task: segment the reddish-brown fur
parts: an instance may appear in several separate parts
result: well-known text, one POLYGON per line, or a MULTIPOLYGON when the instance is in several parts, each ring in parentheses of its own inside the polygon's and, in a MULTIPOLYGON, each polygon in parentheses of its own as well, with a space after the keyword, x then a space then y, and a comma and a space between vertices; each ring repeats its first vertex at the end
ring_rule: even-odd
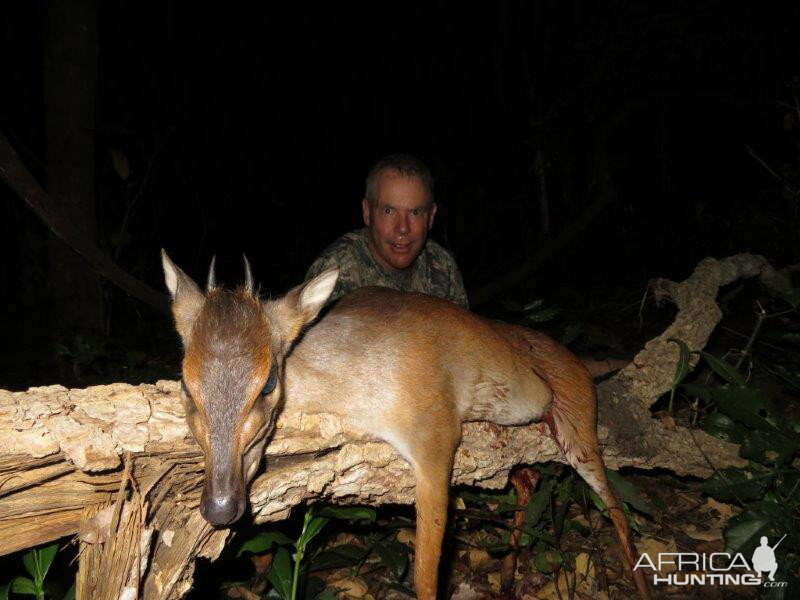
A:
MULTIPOLYGON (((205 299, 187 277, 165 257, 165 274, 173 297, 176 323, 186 346, 184 378, 193 398, 187 400, 200 406, 210 424, 216 420, 209 412, 229 411, 231 402, 243 413, 233 420, 229 438, 234 455, 263 442, 268 430, 251 423, 270 423, 281 398, 306 412, 326 412, 338 415, 353 428, 391 443, 413 468, 417 483, 417 535, 414 582, 419 598, 435 598, 442 539, 447 519, 448 494, 453 458, 460 440, 462 420, 486 420, 508 425, 545 420, 569 462, 606 503, 630 567, 636 563, 627 520, 609 486, 597 444, 595 394, 591 376, 581 363, 560 344, 532 330, 483 319, 449 302, 419 294, 408 294, 380 288, 362 288, 342 299, 325 318, 308 330, 293 349, 291 345, 305 323, 314 318, 335 284, 336 273, 325 273, 279 300, 258 304, 250 292, 224 297, 233 304, 221 312, 225 319, 264 320, 266 326, 245 326, 202 317, 205 299), (254 363, 246 382, 219 384, 220 371, 204 367, 207 361, 219 361, 226 353, 219 348, 241 348, 243 356, 231 360, 237 367, 254 363), (258 396, 272 365, 281 365, 285 358, 284 375, 272 396, 258 396)), ((252 476, 257 459, 252 450, 244 454, 244 473, 220 475, 209 450, 214 433, 195 415, 189 423, 212 465, 206 477, 221 481, 235 474, 242 482, 252 476)), ((233 513, 229 510, 215 511, 211 501, 209 515, 223 525, 233 513)), ((641 598, 649 595, 640 572, 633 574, 641 598)), ((220 495, 221 504, 231 499, 220 495)))

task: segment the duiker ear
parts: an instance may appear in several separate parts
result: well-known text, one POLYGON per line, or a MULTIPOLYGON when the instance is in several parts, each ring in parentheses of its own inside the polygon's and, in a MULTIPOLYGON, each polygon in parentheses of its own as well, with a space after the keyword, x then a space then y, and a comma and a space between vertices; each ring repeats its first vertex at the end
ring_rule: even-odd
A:
POLYGON ((182 339, 185 347, 188 342, 188 336, 192 326, 203 305, 205 299, 195 282, 170 260, 166 252, 162 248, 162 264, 164 272, 166 285, 172 299, 172 310, 178 332, 182 339))
POLYGON ((323 272, 313 279, 292 289, 281 299, 265 302, 265 310, 270 319, 273 328, 279 335, 284 346, 291 344, 299 334, 303 327, 315 318, 323 307, 334 290, 339 274, 339 269, 335 268, 323 272))

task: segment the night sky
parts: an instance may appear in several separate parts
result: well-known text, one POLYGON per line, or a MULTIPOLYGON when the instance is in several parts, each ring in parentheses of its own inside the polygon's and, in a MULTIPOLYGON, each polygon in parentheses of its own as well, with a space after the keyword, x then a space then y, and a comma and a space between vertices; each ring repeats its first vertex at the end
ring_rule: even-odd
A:
MULTIPOLYGON (((301 7, 161 2, 101 2, 97 14, 98 71, 95 116, 96 192, 100 242, 126 271, 163 291, 158 251, 163 246, 190 275, 202 280, 211 256, 217 254, 219 279, 235 285, 242 277, 240 253, 247 252, 264 293, 278 293, 299 282, 313 258, 342 233, 360 227, 364 177, 372 163, 385 154, 404 151, 420 156, 433 170, 440 209, 433 236, 454 252, 471 292, 533 257, 583 214, 598 196, 598 155, 617 196, 584 229, 526 280, 497 298, 590 296, 620 285, 642 290, 651 276, 685 277, 701 258, 743 252, 761 252, 778 267, 798 261, 796 195, 800 150, 793 96, 800 73, 800 3, 751 3, 740 8, 722 1, 575 2, 485 3, 479 6, 397 3, 352 7, 345 3, 301 7), (543 160, 551 233, 542 232, 537 154, 543 160), (127 158, 131 175, 123 181, 111 160, 114 154, 127 158), (747 152, 748 145, 785 181, 779 182, 747 152), (124 238, 117 235, 133 197, 124 238)), ((0 128, 35 176, 43 176, 45 155, 43 67, 46 7, 38 2, 13 2, 4 9, 0 57, 5 84, 0 100, 0 128)), ((34 354, 46 346, 41 333, 27 335, 50 309, 43 286, 48 267, 41 246, 48 229, 11 189, 0 182, 1 316, 13 346, 34 354)), ((116 336, 168 327, 165 318, 113 288, 106 295, 115 308, 106 334, 116 336)))

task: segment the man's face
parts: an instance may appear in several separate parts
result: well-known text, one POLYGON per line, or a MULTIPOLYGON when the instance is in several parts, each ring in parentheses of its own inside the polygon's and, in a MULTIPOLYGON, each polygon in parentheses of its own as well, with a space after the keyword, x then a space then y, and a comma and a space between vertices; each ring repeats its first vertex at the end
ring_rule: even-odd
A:
POLYGON ((427 188, 419 177, 406 176, 393 169, 387 169, 380 172, 376 181, 376 198, 373 202, 365 198, 362 202, 362 209, 364 222, 368 229, 369 246, 373 257, 380 266, 389 271, 401 271, 411 266, 423 249, 436 212, 436 203, 429 201, 427 188))

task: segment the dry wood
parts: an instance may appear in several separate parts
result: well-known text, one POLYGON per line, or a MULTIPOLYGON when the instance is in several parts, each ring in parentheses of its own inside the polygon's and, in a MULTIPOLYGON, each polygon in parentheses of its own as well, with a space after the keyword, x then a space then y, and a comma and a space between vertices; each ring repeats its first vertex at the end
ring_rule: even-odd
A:
MULTIPOLYGON (((0 391, 0 555, 80 532, 81 558, 78 598, 179 598, 189 589, 196 556, 216 557, 224 546, 229 532, 212 530, 196 511, 202 480, 202 458, 185 425, 177 382, 161 381, 153 385, 116 384, 69 390, 60 386, 32 388, 24 392, 0 391)), ((653 285, 659 295, 678 304, 678 316, 662 336, 650 341, 629 367, 599 386, 599 435, 608 467, 664 468, 682 475, 708 476, 714 468, 743 464, 734 446, 685 427, 667 430, 651 417, 650 407, 670 386, 679 352, 667 338, 680 337, 693 349, 702 349, 722 315, 714 299, 720 287, 740 278, 760 276, 769 286, 781 285, 782 280, 760 256, 740 255, 721 260, 704 259, 689 279, 679 284, 658 279, 653 285)), ((293 506, 306 500, 322 498, 344 503, 412 503, 414 484, 410 469, 391 447, 347 430, 335 416, 297 413, 289 402, 267 451, 267 469, 250 488, 252 514, 258 523, 285 518, 293 506)), ((486 423, 464 424, 464 440, 456 456, 453 483, 494 487, 505 486, 512 466, 562 459, 543 424, 506 428, 486 423)))

